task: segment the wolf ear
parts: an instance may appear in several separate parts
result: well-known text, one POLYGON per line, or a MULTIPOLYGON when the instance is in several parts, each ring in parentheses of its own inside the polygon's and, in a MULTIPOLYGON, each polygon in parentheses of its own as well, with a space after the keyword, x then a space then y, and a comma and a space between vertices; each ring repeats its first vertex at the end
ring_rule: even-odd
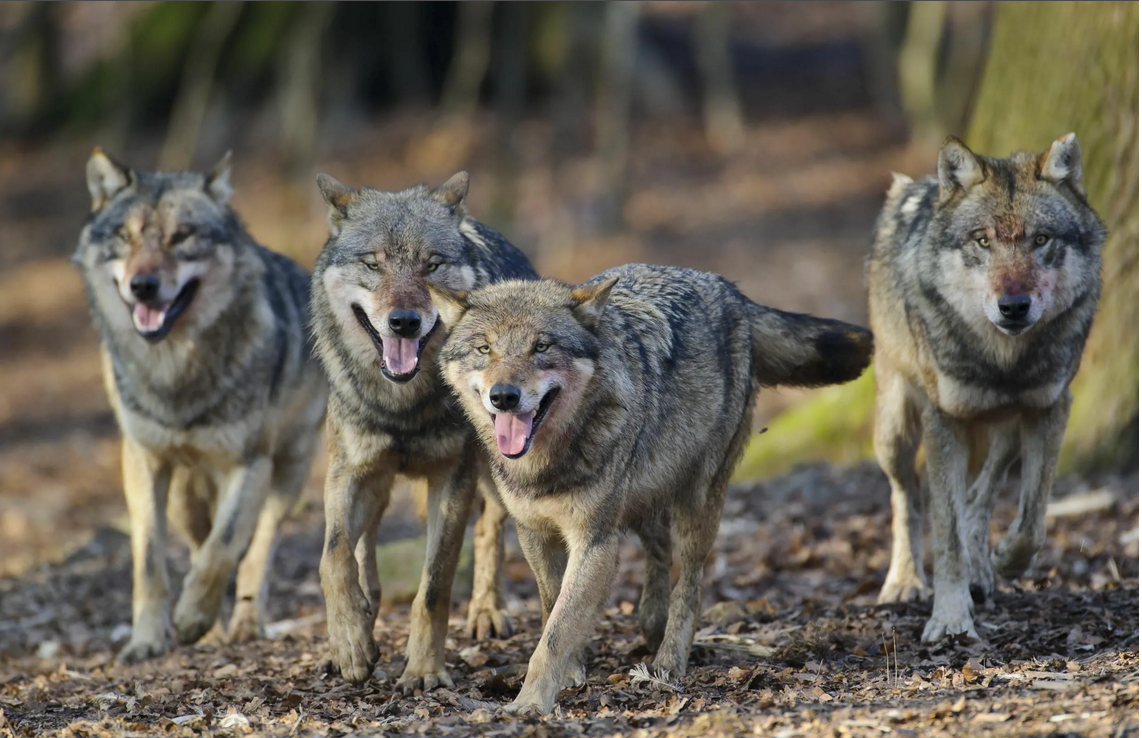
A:
POLYGON ((87 184, 92 200, 92 213, 100 210, 117 194, 130 185, 133 179, 133 175, 130 169, 118 163, 109 156, 99 147, 95 147, 86 165, 86 176, 87 184))
POLYGON ((1061 185, 1068 185, 1085 200, 1086 194, 1082 182, 1081 149, 1076 135, 1072 132, 1056 140, 1047 151, 1042 154, 1039 159, 1039 178, 1061 185))
POLYGON ((427 286, 432 300, 446 328, 450 330, 461 320, 468 309, 468 293, 463 291, 454 291, 443 289, 429 282, 427 286))
POLYGON ((573 311, 577 319, 586 327, 592 330, 598 325, 612 289, 619 280, 617 276, 596 284, 577 288, 572 291, 573 311))
POLYGON ((331 237, 339 234, 342 222, 347 216, 347 208, 356 193, 354 189, 342 183, 335 178, 325 173, 319 173, 316 178, 318 186, 329 207, 328 220, 331 237))
POLYGON ((230 180, 232 152, 228 150, 213 168, 206 177, 205 186, 206 192, 220 205, 227 205, 233 193, 230 180))
POLYGON ((468 192, 469 182, 469 174, 465 171, 460 171, 454 175, 443 184, 431 191, 430 195, 433 199, 449 208, 452 212, 462 218, 466 213, 464 206, 464 201, 468 192))
POLYGON ((948 136, 939 154, 938 169, 940 200, 944 201, 958 189, 967 190, 984 180, 984 171, 982 162, 962 141, 953 136, 948 136))

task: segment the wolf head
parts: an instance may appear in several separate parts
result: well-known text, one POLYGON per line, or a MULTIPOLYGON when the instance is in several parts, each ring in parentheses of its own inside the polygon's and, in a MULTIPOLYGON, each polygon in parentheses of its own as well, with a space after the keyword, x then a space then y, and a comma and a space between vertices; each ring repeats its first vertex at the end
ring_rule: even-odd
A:
POLYGON ((434 190, 420 185, 395 193, 366 188, 352 189, 326 174, 317 175, 318 185, 328 205, 330 236, 319 263, 320 279, 349 349, 365 362, 379 354, 383 375, 393 382, 404 383, 414 378, 420 370, 421 355, 432 336, 443 332, 428 290, 430 283, 449 290, 471 290, 476 283, 476 272, 460 228, 466 215, 464 201, 468 189, 468 174, 462 171, 434 190))
POLYGON ((161 341, 178 324, 210 324, 221 309, 218 297, 229 289, 235 260, 234 237, 242 229, 228 202, 232 192, 229 184, 230 156, 228 152, 209 174, 134 172, 96 148, 86 166, 87 183, 92 199, 92 211, 81 232, 78 248, 72 260, 82 272, 98 316, 110 328, 132 329, 149 342, 161 341))
POLYGON ((1087 203, 1082 181, 1081 149, 1074 133, 1059 138, 1043 154, 1016 153, 1004 160, 978 156, 957 139, 949 137, 939 155, 939 193, 933 216, 941 273, 939 281, 943 295, 969 323, 992 326, 1006 336, 1021 336, 1041 321, 1048 322, 1064 312, 1098 282, 1099 253, 1105 236, 1101 222, 1087 203))
POLYGON ((501 282, 470 294, 452 293, 434 288, 431 293, 450 335, 440 355, 444 376, 460 398, 467 413, 487 445, 509 459, 521 459, 537 444, 549 449, 572 420, 597 365, 600 344, 595 331, 616 278, 576 289, 551 280, 501 282))

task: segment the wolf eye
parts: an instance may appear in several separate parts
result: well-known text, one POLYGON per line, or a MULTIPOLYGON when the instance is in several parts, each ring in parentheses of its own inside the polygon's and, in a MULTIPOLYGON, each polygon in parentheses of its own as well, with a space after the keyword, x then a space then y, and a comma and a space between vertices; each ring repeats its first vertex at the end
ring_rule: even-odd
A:
POLYGON ((985 237, 981 237, 977 239, 977 242, 981 247, 986 249, 990 247, 990 242, 989 238, 985 237))
POLYGON ((542 353, 547 351, 550 346, 550 344, 544 341, 540 341, 535 344, 534 350, 538 353, 542 353))
POLYGON ((430 273, 435 272, 440 265, 439 263, 428 263, 426 266, 426 270, 430 273))
POLYGON ((1035 246, 1041 246, 1047 243, 1048 239, 1049 240, 1047 236, 1043 234, 1040 234, 1035 237, 1034 242, 1035 246))
POLYGON ((171 244, 176 245, 184 241, 195 234, 196 230, 193 226, 181 226, 171 237, 171 244))
POLYGON ((372 271, 377 271, 379 267, 378 263, 372 262, 363 262, 364 266, 368 269, 372 271))
POLYGON ((117 238, 125 242, 129 242, 131 239, 130 233, 126 227, 120 227, 115 234, 117 238))
POLYGON ((477 351, 482 354, 487 354, 490 352, 490 348, 486 343, 477 347, 477 351))

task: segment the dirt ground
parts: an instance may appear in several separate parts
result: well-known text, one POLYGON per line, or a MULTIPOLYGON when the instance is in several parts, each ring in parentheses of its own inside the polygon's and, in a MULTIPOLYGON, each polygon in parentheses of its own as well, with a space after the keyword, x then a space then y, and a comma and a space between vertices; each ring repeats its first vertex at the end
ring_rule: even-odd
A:
MULTIPOLYGON (((887 565, 888 489, 874 464, 844 469, 809 465, 768 483, 733 488, 707 575, 705 612, 686 676, 648 684, 630 675, 633 668, 650 659, 632 615, 641 577, 640 550, 628 541, 618 585, 590 651, 587 686, 564 692, 554 716, 543 720, 506 719, 494 709, 514 697, 540 632, 537 595, 529 571, 512 539, 507 562, 511 605, 520 632, 508 640, 475 643, 463 633, 463 601, 456 602, 447 648, 455 687, 404 698, 392 693, 407 632, 407 609, 385 608, 375 631, 383 654, 373 679, 358 688, 323 669, 327 646, 316 564, 320 550, 321 510, 312 504, 290 526, 275 566, 270 603, 273 639, 245 645, 183 647, 152 663, 124 668, 113 663, 113 648, 127 636, 130 615, 129 548, 125 534, 102 527, 63 561, 0 583, 0 735, 118 736, 157 732, 174 735, 293 735, 396 734, 515 736, 706 735, 1108 735, 1138 735, 1138 477, 1062 481, 1049 526, 1048 542, 1023 580, 1002 585, 993 608, 976 615, 983 642, 919 643, 927 605, 875 606, 875 596, 887 565), (1081 515, 1065 509, 1075 498, 1088 502, 1081 515)), ((1011 491, 997 513, 992 542, 1015 515, 1011 491)), ((172 547, 176 573, 186 571, 186 552, 172 547)))

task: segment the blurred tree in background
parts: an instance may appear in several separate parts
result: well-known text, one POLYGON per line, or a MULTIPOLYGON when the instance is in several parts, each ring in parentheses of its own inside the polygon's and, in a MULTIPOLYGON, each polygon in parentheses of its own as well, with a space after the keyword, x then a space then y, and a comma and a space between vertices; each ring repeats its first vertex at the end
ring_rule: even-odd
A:
MULTIPOLYGON (((1103 218, 1109 234, 1103 253, 1103 294, 1079 373, 1071 386, 1075 399, 1060 461, 1061 469, 1087 471, 1136 468, 1138 461, 1138 299, 1138 92, 1139 5, 1129 2, 1083 3, 1031 3, 1001 3, 997 10, 991 49, 966 140, 979 153, 1002 157, 1015 150, 1045 150, 1054 139, 1071 131, 1078 133, 1083 152, 1083 180, 1093 207, 1103 218)), ((855 383, 826 390, 821 396, 774 422, 766 435, 752 443, 737 475, 744 477, 772 473, 802 461, 824 457, 840 462, 870 455, 874 386, 871 370, 855 383)))

